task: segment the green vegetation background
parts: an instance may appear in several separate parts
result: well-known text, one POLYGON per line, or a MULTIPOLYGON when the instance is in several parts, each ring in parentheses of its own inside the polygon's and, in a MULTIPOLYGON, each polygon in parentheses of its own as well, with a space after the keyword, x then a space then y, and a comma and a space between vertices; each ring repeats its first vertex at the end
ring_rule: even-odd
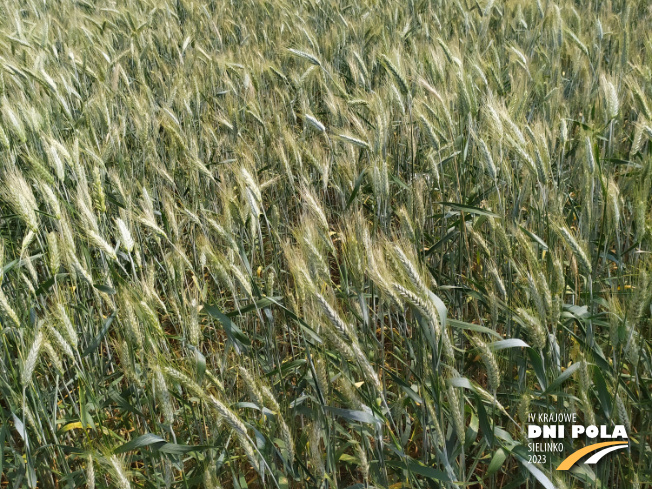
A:
POLYGON ((650 187, 652 176, 652 7, 645 0, 591 1, 446 0, 366 1, 70 1, 4 0, 0 5, 0 487, 270 488, 637 488, 649 485, 652 360, 650 345, 650 187), (529 463, 524 427, 529 413, 577 413, 582 424, 626 425, 631 445, 592 466, 580 464, 568 473, 554 470, 564 456, 586 441, 565 439, 563 454, 547 454, 546 463, 529 463))

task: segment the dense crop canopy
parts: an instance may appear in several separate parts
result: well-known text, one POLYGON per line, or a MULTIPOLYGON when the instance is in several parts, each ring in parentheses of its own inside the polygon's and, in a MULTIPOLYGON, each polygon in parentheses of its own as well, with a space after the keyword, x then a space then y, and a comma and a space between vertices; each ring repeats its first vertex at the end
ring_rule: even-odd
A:
MULTIPOLYGON (((0 487, 286 488, 439 487, 447 488, 586 487, 637 488, 652 476, 649 438, 652 416, 650 193, 652 181, 652 9, 646 0, 569 1, 415 0, 361 1, 3 0, 0 4, 0 442, 0 487), (544 464, 528 461, 526 424, 530 413, 572 413, 581 425, 626 426, 631 446, 593 465, 557 473, 563 454, 551 452, 544 464)), ((571 438, 562 440, 566 454, 575 449, 571 438)))

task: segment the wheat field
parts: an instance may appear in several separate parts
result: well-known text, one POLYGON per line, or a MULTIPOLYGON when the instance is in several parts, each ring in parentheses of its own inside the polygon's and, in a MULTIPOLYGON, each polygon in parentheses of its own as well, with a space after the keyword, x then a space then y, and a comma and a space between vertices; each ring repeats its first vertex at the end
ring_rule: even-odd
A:
MULTIPOLYGON (((1 0, 0 27, 0 488, 407 488, 486 489, 643 488, 652 485, 651 215, 652 155, 652 7, 647 0, 388 0, 202 1, 194 0, 1 0), (525 428, 530 414, 564 412, 585 424, 627 427, 630 446, 595 465, 579 464, 569 471, 557 471, 561 453, 532 462, 525 428)), ((579 446, 564 438, 565 454, 579 446)))

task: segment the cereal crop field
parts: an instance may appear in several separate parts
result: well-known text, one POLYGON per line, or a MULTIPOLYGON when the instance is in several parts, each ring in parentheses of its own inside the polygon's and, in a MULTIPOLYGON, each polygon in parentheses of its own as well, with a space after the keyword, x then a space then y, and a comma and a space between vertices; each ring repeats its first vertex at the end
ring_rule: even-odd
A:
POLYGON ((188 0, 1 0, 0 9, 0 488, 315 489, 415 488, 478 489, 650 488, 652 479, 652 247, 652 7, 648 0, 276 0, 210 1, 188 0), (568 470, 556 470, 571 452, 607 438, 586 438, 533 439, 527 428, 542 415, 573 416, 575 425, 625 431, 627 446, 595 463, 578 462, 568 470))

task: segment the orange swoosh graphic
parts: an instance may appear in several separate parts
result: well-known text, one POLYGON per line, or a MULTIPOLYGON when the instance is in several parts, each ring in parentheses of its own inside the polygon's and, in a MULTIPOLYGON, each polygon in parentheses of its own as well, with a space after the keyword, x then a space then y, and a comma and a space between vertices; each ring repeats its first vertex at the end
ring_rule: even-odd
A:
POLYGON ((570 455, 558 466, 556 470, 567 470, 571 468, 578 460, 587 454, 605 447, 616 445, 627 445, 629 442, 617 441, 611 442, 604 442, 590 445, 578 450, 570 455))

